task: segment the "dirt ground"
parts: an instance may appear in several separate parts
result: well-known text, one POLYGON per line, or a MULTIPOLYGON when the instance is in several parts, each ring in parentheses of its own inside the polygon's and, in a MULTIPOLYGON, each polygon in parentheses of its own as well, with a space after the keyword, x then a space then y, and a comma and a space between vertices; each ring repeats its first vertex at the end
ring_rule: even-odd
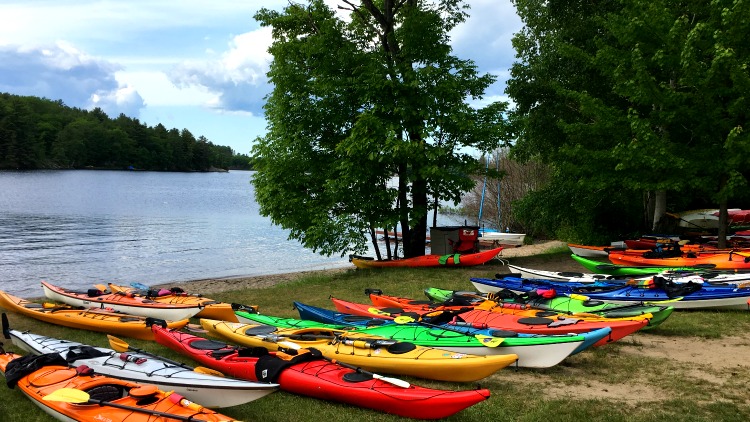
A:
MULTIPOLYGON (((696 337, 669 336, 640 332, 619 341, 619 353, 635 356, 659 358, 667 364, 680 369, 674 376, 685 377, 720 388, 732 382, 737 376, 750 377, 750 338, 743 336, 708 339, 696 337)), ((562 374, 558 371, 554 376, 541 371, 517 370, 512 375, 514 381, 534 386, 559 384, 559 377, 567 376, 585 379, 584 383, 576 383, 576 394, 587 397, 622 401, 632 404, 653 402, 666 399, 665 394, 653 381, 637 377, 621 383, 607 383, 585 378, 586 362, 575 361, 570 365, 561 365, 562 374)), ((566 244, 556 241, 543 241, 536 244, 504 249, 498 258, 511 260, 516 265, 548 270, 585 272, 584 268, 564 254, 538 255, 550 249, 560 250, 566 244)), ((352 268, 339 268, 320 271, 291 273, 224 279, 195 280, 181 284, 189 291, 198 291, 206 295, 231 289, 256 289, 265 288, 311 274, 334 274, 348 271, 352 268)), ((570 390, 561 384, 559 388, 545 389, 549 395, 562 397, 570 394, 570 390)))

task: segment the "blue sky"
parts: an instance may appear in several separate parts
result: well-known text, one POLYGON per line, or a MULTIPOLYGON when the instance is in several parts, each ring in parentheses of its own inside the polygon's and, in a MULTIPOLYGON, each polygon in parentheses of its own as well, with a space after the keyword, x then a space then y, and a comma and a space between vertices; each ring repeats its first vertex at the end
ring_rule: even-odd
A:
MULTIPOLYGON (((270 30, 260 27, 252 16, 262 7, 281 10, 289 2, 277 0, 3 0, 0 4, 0 91, 62 100, 66 105, 88 109, 99 107, 113 117, 123 113, 152 126, 160 123, 169 128, 188 129, 195 137, 204 136, 215 144, 231 146, 238 153, 249 153, 253 140, 264 133, 266 124, 263 118, 263 98, 270 90, 265 75, 271 58, 266 51, 271 42, 270 30)), ((457 57, 474 60, 481 71, 497 75, 498 80, 486 94, 485 101, 506 100, 503 92, 509 69, 514 59, 511 38, 522 26, 510 0, 470 0, 470 19, 452 32, 452 44, 457 57)), ((342 1, 326 0, 334 8, 342 1)))

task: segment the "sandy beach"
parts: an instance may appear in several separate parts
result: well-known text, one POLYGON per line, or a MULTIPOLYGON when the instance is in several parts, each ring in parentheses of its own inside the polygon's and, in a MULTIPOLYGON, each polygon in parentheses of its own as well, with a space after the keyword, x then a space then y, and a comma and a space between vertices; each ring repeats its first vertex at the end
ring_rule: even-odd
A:
MULTIPOLYGON (((154 287, 171 287, 177 284, 189 291, 197 291, 203 294, 208 295, 229 290, 254 289, 260 289, 270 287, 282 283, 295 280, 313 274, 319 275, 326 274, 333 274, 356 270, 353 264, 349 267, 335 268, 322 270, 293 272, 253 276, 203 279, 180 282, 165 283, 154 287)), ((501 259, 505 258, 526 257, 537 255, 549 250, 564 247, 566 243, 554 240, 537 241, 533 244, 514 247, 504 248, 498 257, 501 259)), ((565 256, 565 260, 556 260, 554 264, 541 265, 543 266, 552 265, 553 269, 569 271, 582 271, 582 267, 565 256)))

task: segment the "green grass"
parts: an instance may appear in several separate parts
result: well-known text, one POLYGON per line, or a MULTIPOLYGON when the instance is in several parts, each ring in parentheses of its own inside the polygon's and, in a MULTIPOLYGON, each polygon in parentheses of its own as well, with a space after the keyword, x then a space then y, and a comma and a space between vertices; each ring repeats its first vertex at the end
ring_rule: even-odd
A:
MULTIPOLYGON (((646 339, 687 340, 701 348, 701 341, 746 337, 750 324, 750 312, 733 311, 729 312, 702 311, 698 312, 676 312, 660 326, 646 334, 639 333, 616 343, 570 357, 556 367, 545 369, 505 369, 481 381, 481 385, 492 390, 492 398, 445 420, 452 421, 625 421, 745 421, 750 419, 750 407, 746 384, 750 377, 747 356, 734 356, 745 366, 714 367, 711 362, 682 362, 640 354, 646 339)), ((221 301, 259 305, 262 313, 292 317, 298 316, 290 303, 294 300, 331 309, 330 296, 366 303, 365 288, 380 288, 387 294, 424 298, 422 291, 426 286, 470 291, 469 277, 490 277, 507 269, 500 263, 485 266, 470 268, 400 269, 376 271, 350 271, 332 275, 310 276, 270 288, 223 292, 210 297, 221 301)), ((398 421, 402 418, 351 406, 278 392, 260 400, 220 411, 239 420, 258 421, 398 421)), ((106 335, 49 325, 14 314, 8 314, 13 328, 108 347, 106 335)), ((52 420, 16 390, 0 388, 4 421, 41 421, 52 420)), ((532 267, 569 259, 564 250, 555 253, 528 258, 513 259, 514 264, 532 267)), ((126 339, 132 345, 172 359, 192 364, 189 360, 155 343, 126 339)), ((470 389, 476 385, 407 379, 419 385, 447 389, 470 389)))

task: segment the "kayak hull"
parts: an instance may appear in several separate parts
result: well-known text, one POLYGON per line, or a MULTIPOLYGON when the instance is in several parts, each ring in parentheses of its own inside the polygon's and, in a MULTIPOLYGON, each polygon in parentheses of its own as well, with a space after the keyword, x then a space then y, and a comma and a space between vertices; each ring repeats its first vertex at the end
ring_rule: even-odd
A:
MULTIPOLYGON (((153 340, 153 335, 151 331, 146 325, 146 318, 96 309, 88 309, 84 310, 72 308, 66 305, 59 307, 45 308, 44 305, 19 298, 4 292, 0 291, 0 307, 35 319, 53 324, 74 328, 107 333, 118 336, 122 336, 146 340, 153 340)), ((179 329, 188 324, 189 320, 166 322, 169 328, 179 329)))
MULTIPOLYGON (((348 378, 357 371, 320 359, 307 362, 294 364, 281 371, 278 380, 281 390, 318 399, 340 402, 415 419, 439 419, 448 417, 490 397, 490 390, 482 389, 462 391, 440 390, 411 385, 407 389, 373 378, 355 381, 348 378)), ((170 330, 155 326, 153 328, 156 341, 164 346, 190 357, 200 363, 234 377, 257 382, 256 369, 258 357, 241 356, 235 347, 217 342, 205 346, 207 340, 187 333, 170 330)))
MULTIPOLYGON (((555 320, 548 318, 529 318, 475 309, 458 314, 458 323, 449 325, 464 325, 474 328, 489 328, 513 331, 520 333, 551 335, 574 333, 578 334, 610 326, 612 330, 608 336, 597 341, 593 346, 601 346, 620 339, 641 329, 648 325, 648 319, 632 320, 598 321, 589 321, 575 317, 555 320)), ((398 313, 374 313, 364 305, 354 304, 334 298, 332 299, 337 310, 341 312, 367 316, 378 316, 392 320, 398 313)))
POLYGON ((87 293, 73 291, 45 282, 41 282, 45 296, 49 299, 75 306, 90 308, 106 308, 132 315, 156 318, 169 321, 174 321, 191 318, 203 309, 199 304, 171 303, 163 303, 134 295, 107 293, 91 296, 87 293))
MULTIPOLYGON (((170 397, 173 393, 166 393, 144 384, 139 384, 102 375, 79 375, 75 368, 59 365, 51 365, 42 367, 20 378, 15 386, 38 407, 54 418, 63 421, 83 421, 88 422, 157 420, 157 418, 138 411, 117 408, 112 405, 126 406, 147 411, 164 412, 186 419, 191 417, 196 420, 209 421, 233 421, 233 419, 202 406, 198 411, 173 402, 170 397), (87 403, 70 403, 63 401, 42 400, 43 398, 62 388, 81 390, 95 400, 100 400, 114 404, 97 406, 87 403), (151 393, 146 397, 134 396, 137 389, 151 393)), ((11 353, 1 353, 0 358, 0 371, 5 372, 11 361, 22 357, 11 353)))
POLYGON ((429 267, 452 266, 458 266, 463 267, 480 265, 484 264, 497 257, 497 256, 503 248, 501 247, 472 254, 467 254, 461 255, 457 254, 445 255, 426 255, 417 257, 394 260, 389 260, 381 261, 370 259, 356 258, 352 258, 351 261, 357 268, 364 269, 378 268, 401 267, 429 267))
POLYGON ((264 347, 270 350, 278 350, 279 346, 276 338, 292 342, 303 348, 316 348, 326 357, 375 372, 411 376, 442 381, 465 382, 473 382, 487 377, 517 361, 519 356, 513 354, 486 356, 470 355, 415 345, 410 351, 394 353, 390 351, 389 347, 377 345, 365 346, 364 343, 376 344, 380 340, 386 340, 380 337, 327 329, 282 329, 273 327, 272 331, 262 335, 248 334, 261 325, 225 322, 215 320, 201 319, 201 325, 210 333, 248 347, 264 347))
MULTIPOLYGON (((96 347, 104 356, 76 359, 71 363, 76 366, 87 365, 97 373, 132 382, 152 384, 164 391, 173 391, 191 400, 210 408, 218 408, 235 406, 247 403, 263 397, 277 390, 278 384, 256 383, 196 372, 192 368, 177 366, 161 360, 156 357, 133 352, 126 354, 134 359, 142 359, 143 361, 122 360, 121 354, 111 349, 96 347)), ((38 355, 49 353, 58 353, 67 360, 70 350, 79 351, 86 346, 80 343, 14 330, 7 331, 14 345, 27 352, 38 355)))
MULTIPOLYGON (((488 335, 483 333, 472 333, 461 330, 450 330, 437 326, 433 327, 416 324, 396 324, 391 321, 375 320, 384 323, 368 327, 364 325, 356 326, 337 324, 328 324, 307 319, 280 318, 256 314, 238 314, 239 317, 253 323, 259 323, 284 328, 310 328, 314 327, 338 329, 344 329, 369 335, 374 335, 393 340, 410 342, 422 346, 438 348, 459 353, 482 355, 497 355, 514 354, 518 355, 517 366, 522 367, 545 368, 556 365, 577 350, 584 342, 584 336, 568 336, 557 338, 520 338, 516 337, 502 338, 502 343, 495 347, 487 347, 476 335, 488 335)), ((294 303, 298 310, 307 305, 294 303)))
POLYGON ((540 280, 502 279, 498 280, 488 279, 470 279, 477 289, 484 292, 497 291, 503 288, 519 292, 531 291, 540 288, 546 289, 553 288, 560 293, 578 294, 594 300, 623 305, 630 305, 644 303, 650 303, 657 304, 661 302, 669 305, 675 309, 745 309, 745 305, 750 296, 750 287, 704 285, 698 290, 680 297, 671 297, 662 289, 628 285, 619 285, 598 287, 583 285, 577 286, 573 283, 562 283, 540 280))

